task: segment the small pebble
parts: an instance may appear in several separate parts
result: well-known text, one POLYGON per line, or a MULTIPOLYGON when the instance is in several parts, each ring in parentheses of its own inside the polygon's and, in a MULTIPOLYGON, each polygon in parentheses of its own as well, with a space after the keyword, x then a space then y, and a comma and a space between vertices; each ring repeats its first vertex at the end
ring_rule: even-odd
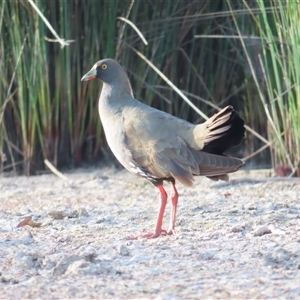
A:
POLYGON ((26 252, 20 251, 15 256, 13 261, 14 265, 20 267, 24 269, 32 269, 33 267, 33 262, 32 257, 25 253, 26 252))
POLYGON ((129 251, 127 247, 123 245, 118 245, 117 247, 117 251, 120 255, 124 256, 128 256, 129 255, 129 251))
POLYGON ((77 210, 80 217, 89 217, 89 215, 86 209, 84 208, 80 208, 77 210))
POLYGON ((241 232, 246 228, 244 226, 240 225, 236 225, 232 227, 231 227, 230 231, 235 233, 240 232, 241 232))
POLYGON ((78 254, 79 256, 83 256, 85 260, 92 262, 94 261, 97 256, 97 252, 95 248, 92 246, 83 246, 78 250, 78 254))
POLYGON ((53 269, 53 274, 54 276, 58 276, 64 274, 68 268, 70 264, 72 264, 74 261, 81 260, 81 257, 77 256, 73 256, 67 257, 69 256, 64 256, 57 262, 56 266, 53 269))
POLYGON ((63 211, 59 211, 53 210, 55 211, 51 211, 48 213, 50 217, 51 216, 53 219, 57 220, 61 220, 65 218, 66 217, 66 213, 63 211))
POLYGON ((71 274, 76 274, 81 273, 82 270, 86 269, 84 273, 88 273, 88 268, 91 263, 86 261, 87 260, 79 260, 71 263, 68 267, 65 273, 66 275, 71 274))
POLYGON ((266 234, 270 234, 271 232, 270 228, 268 227, 270 226, 266 226, 264 225, 262 226, 256 227, 253 232, 253 235, 256 236, 261 236, 266 234))
POLYGON ((289 260, 292 254, 288 251, 282 248, 278 248, 274 250, 272 254, 272 258, 275 260, 280 262, 281 261, 285 261, 289 260))
POLYGON ((199 260, 209 260, 213 258, 216 252, 214 251, 206 251, 204 252, 199 254, 198 257, 199 260))

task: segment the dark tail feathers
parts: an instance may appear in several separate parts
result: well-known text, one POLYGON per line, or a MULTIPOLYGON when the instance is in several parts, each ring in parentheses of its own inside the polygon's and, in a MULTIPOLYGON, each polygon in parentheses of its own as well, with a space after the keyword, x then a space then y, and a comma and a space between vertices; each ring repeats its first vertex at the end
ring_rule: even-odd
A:
POLYGON ((208 120, 210 131, 210 136, 217 136, 206 144, 202 150, 203 151, 211 153, 220 155, 230 148, 237 145, 241 142, 245 135, 244 121, 239 115, 233 108, 232 106, 227 106, 208 120), (227 126, 229 127, 225 132, 221 129, 227 126), (221 137, 217 137, 219 135, 221 137), (219 133, 222 132, 222 134, 219 133))

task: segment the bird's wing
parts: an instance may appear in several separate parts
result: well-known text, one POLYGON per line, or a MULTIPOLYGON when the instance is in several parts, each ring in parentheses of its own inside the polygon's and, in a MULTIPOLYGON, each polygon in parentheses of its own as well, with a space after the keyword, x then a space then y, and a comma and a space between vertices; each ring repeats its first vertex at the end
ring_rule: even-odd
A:
MULTIPOLYGON (((178 135, 178 131, 174 123, 172 118, 164 120, 164 116, 160 115, 154 119, 151 115, 151 124, 146 120, 149 118, 140 118, 132 121, 125 120, 124 124, 125 138, 127 147, 131 153, 134 163, 140 166, 150 174, 158 178, 165 178, 172 177, 188 187, 193 184, 193 175, 201 175, 213 177, 236 171, 242 163, 239 159, 207 153, 193 149, 187 144, 185 140, 178 135)), ((185 127, 188 134, 190 128, 185 127)), ((179 122, 182 130, 183 123, 179 122)))

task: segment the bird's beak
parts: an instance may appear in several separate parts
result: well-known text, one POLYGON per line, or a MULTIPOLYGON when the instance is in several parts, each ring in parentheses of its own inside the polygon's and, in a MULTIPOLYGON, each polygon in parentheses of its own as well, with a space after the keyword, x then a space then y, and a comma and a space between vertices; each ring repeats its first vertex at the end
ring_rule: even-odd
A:
POLYGON ((86 81, 95 79, 97 74, 96 68, 93 67, 92 69, 81 78, 81 81, 86 81))

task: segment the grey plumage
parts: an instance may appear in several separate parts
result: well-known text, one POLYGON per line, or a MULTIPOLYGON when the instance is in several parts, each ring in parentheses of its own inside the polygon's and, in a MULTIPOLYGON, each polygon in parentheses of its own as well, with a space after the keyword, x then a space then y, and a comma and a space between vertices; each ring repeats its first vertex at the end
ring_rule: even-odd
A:
POLYGON ((243 164, 242 160, 224 155, 227 149, 240 143, 244 136, 244 122, 230 105, 226 107, 202 124, 195 125, 166 113, 146 105, 134 99, 131 86, 125 71, 117 62, 111 59, 105 59, 96 63, 93 67, 81 80, 87 80, 98 78, 104 83, 99 101, 99 113, 109 146, 116 157, 128 171, 147 179, 156 186, 160 187, 164 180, 172 182, 178 181, 187 186, 191 186, 194 181, 194 176, 204 175, 213 180, 228 180, 228 173, 237 171, 243 164))

